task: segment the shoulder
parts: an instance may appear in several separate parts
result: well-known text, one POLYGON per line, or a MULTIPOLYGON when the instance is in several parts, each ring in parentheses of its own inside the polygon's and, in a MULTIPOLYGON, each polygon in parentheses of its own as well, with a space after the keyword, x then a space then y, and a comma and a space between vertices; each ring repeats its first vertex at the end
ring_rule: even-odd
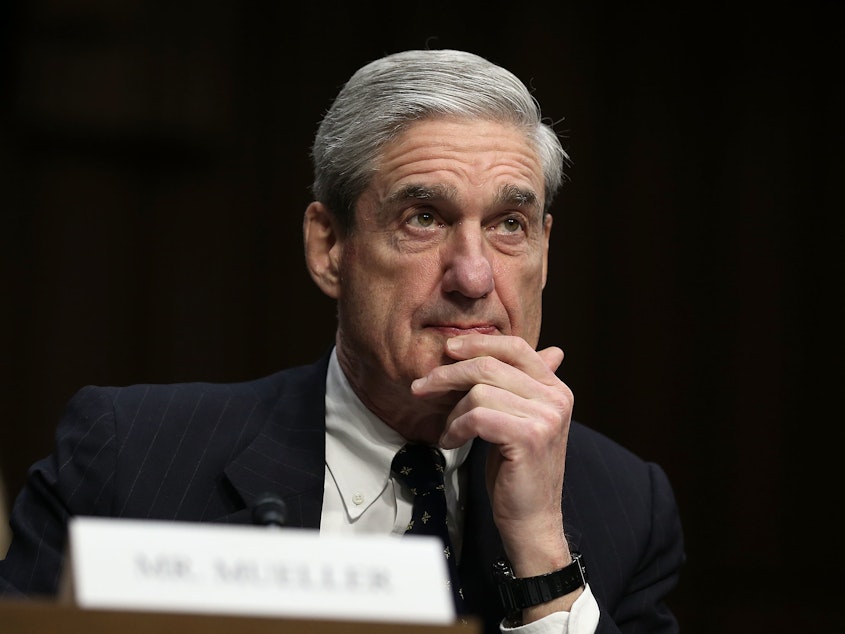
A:
POLYGON ((591 472, 597 467, 604 466, 605 470, 615 471, 620 468, 636 468, 644 463, 642 458, 623 445, 597 430, 577 421, 572 421, 570 428, 567 449, 567 466, 576 466, 568 464, 571 459, 577 464, 583 464, 591 466, 591 472))
POLYGON ((572 469, 586 469, 593 477, 604 475, 610 478, 618 477, 629 478, 648 477, 648 472, 655 465, 606 435, 582 423, 573 421, 571 425, 567 450, 567 474, 572 469))
POLYGON ((171 452, 180 447, 192 445, 210 447, 210 443, 228 453, 233 446, 242 444, 258 433, 268 421, 281 421, 320 409, 324 401, 326 363, 322 359, 314 364, 295 367, 253 380, 227 383, 199 382, 165 383, 143 383, 124 386, 87 386, 79 390, 68 402, 56 432, 58 451, 76 453, 79 447, 86 446, 95 452, 108 445, 125 459, 130 455, 142 456, 160 451, 171 452))
MULTIPOLYGON (((289 429, 295 422, 298 430, 307 425, 318 428, 324 401, 325 369, 321 361, 311 365, 292 368, 253 380, 229 383, 195 382, 129 385, 125 386, 88 386, 79 390, 69 402, 57 430, 54 456, 41 467, 55 471, 59 486, 71 490, 62 495, 73 502, 73 511, 101 514, 151 515, 166 516, 174 502, 184 497, 188 488, 206 503, 211 491, 218 491, 224 467, 259 437, 274 429, 289 429), (88 483, 83 495, 74 492, 80 482, 88 483), (108 484, 107 490, 101 491, 92 481, 108 484)), ((205 516, 206 510, 194 509, 193 517, 205 516)), ((186 502, 176 505, 183 512, 188 507, 186 502)))
POLYGON ((645 459, 600 432, 578 423, 572 423, 567 451, 564 499, 572 515, 597 519, 610 524, 625 524, 634 532, 641 529, 643 533, 642 538, 647 540, 653 524, 659 517, 673 525, 677 523, 677 510, 672 486, 666 474, 659 464, 645 459))
POLYGON ((301 396, 320 393, 324 390, 327 362, 324 358, 312 364, 294 367, 254 379, 232 382, 212 382, 142 383, 120 386, 87 385, 75 393, 68 403, 68 412, 76 418, 88 418, 110 414, 121 420, 141 421, 177 419, 181 421, 196 419, 207 420, 210 413, 220 411, 232 416, 243 415, 245 410, 258 414, 266 413, 274 407, 279 399, 290 395, 301 396))
POLYGON ((581 424, 573 423, 570 430, 564 487, 564 512, 570 544, 583 553, 590 573, 590 586, 600 605, 615 617, 625 611, 659 611, 658 601, 677 583, 678 573, 685 559, 683 534, 679 512, 669 478, 659 464, 643 458, 606 436, 581 424))

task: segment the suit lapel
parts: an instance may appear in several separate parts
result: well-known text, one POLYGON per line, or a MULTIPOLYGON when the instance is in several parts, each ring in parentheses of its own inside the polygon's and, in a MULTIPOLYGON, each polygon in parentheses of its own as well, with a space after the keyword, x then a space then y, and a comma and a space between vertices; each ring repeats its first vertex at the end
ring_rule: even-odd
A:
POLYGON ((259 432, 252 441, 225 469, 225 475, 246 506, 218 520, 223 522, 251 523, 251 510, 257 497, 265 493, 277 494, 286 503, 288 514, 287 524, 293 527, 318 528, 320 524, 325 473, 325 382, 329 356, 327 354, 321 361, 313 365, 280 374, 279 397, 259 432))
POLYGON ((496 591, 494 586, 491 572, 493 563, 503 552, 500 536, 493 521, 492 511, 486 488, 486 459, 490 444, 477 437, 473 442, 473 446, 463 468, 467 469, 465 485, 467 489, 465 498, 467 501, 459 572, 464 591, 466 611, 470 613, 483 616, 485 621, 497 623, 501 618, 496 591))

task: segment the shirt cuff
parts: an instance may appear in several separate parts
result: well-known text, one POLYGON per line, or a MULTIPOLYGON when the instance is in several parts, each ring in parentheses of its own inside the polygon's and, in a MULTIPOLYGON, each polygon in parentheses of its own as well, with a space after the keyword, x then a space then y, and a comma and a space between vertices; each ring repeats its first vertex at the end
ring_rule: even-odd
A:
POLYGON ((573 604, 570 612, 556 612, 536 621, 516 627, 507 627, 504 620, 500 625, 500 631, 504 634, 508 633, 521 634, 592 634, 597 630, 600 614, 598 605, 587 583, 582 593, 573 604))

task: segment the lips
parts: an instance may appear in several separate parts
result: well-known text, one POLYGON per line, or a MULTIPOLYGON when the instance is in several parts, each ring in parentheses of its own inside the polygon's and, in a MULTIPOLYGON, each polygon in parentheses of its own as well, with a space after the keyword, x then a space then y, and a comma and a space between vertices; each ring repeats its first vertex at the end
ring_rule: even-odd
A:
POLYGON ((499 331, 497 327, 487 324, 475 324, 471 325, 455 324, 430 324, 425 327, 436 330, 448 336, 454 336, 470 334, 497 334, 499 331))

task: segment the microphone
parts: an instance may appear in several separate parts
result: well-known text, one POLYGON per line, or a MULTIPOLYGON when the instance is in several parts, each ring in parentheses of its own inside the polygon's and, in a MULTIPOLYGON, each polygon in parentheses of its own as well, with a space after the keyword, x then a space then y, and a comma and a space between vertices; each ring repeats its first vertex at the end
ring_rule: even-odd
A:
POLYGON ((256 500, 252 510, 252 518, 254 524, 274 527, 283 527, 287 521, 287 508, 285 503, 278 494, 271 492, 266 492, 259 495, 256 500))

